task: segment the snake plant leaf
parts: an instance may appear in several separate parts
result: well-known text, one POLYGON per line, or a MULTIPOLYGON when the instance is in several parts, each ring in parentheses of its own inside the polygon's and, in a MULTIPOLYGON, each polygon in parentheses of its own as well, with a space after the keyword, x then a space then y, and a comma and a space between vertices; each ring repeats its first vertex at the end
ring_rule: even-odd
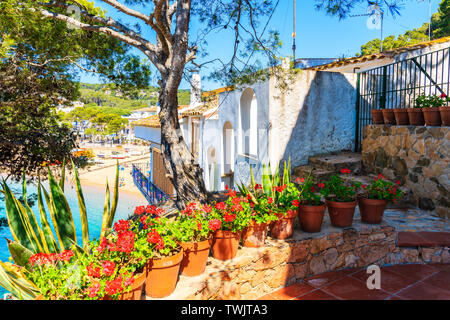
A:
POLYGON ((250 164, 250 169, 251 185, 252 189, 255 190, 255 185, 256 185, 254 176, 253 171, 253 169, 251 165, 250 164))
POLYGON ((42 189, 47 206, 49 210, 51 219, 55 229, 56 238, 58 241, 59 247, 57 250, 58 254, 64 247, 62 243, 62 239, 60 239, 60 236, 58 232, 57 231, 54 220, 56 216, 56 209, 51 199, 49 194, 43 186, 42 185, 42 189))
POLYGON ((81 220, 82 234, 83 246, 85 250, 88 248, 89 238, 89 230, 88 221, 85 202, 84 197, 79 178, 78 172, 73 161, 72 159, 72 165, 74 172, 74 177, 77 195, 80 213, 81 220))
POLYGON ((65 176, 65 157, 63 160, 61 174, 60 182, 59 183, 60 187, 64 193, 65 176))
POLYGON ((27 280, 23 273, 17 270, 17 266, 15 266, 9 263, 4 263, 0 261, 0 285, 8 291, 15 297, 18 299, 33 300, 40 294, 39 290, 34 284, 27 280))
POLYGON ((103 215, 102 225, 100 238, 106 237, 105 236, 110 226, 108 226, 109 216, 111 211, 110 208, 110 193, 108 181, 107 180, 106 187, 106 193, 104 206, 103 215))
POLYGON ((23 171, 22 194, 24 205, 23 205, 25 209, 29 223, 31 232, 32 235, 39 248, 39 252, 44 252, 48 254, 49 253, 49 249, 46 242, 44 234, 38 223, 35 215, 32 210, 28 204, 27 197, 27 189, 26 182, 25 171, 23 171))
POLYGON ((9 227, 14 240, 20 243, 29 250, 37 253, 38 249, 33 240, 31 234, 27 225, 21 209, 17 206, 18 201, 5 182, 4 180, 2 183, 3 188, 3 192, 5 196, 5 206, 7 217, 9 227))
POLYGON ((41 224, 42 230, 48 250, 51 253, 58 253, 59 249, 57 243, 50 226, 48 221, 47 216, 43 202, 42 194, 42 190, 43 188, 40 181, 40 177, 38 183, 38 204, 41 224))
POLYGON ((117 207, 119 195, 119 163, 117 159, 116 170, 116 172, 114 188, 113 196, 113 200, 109 214, 108 220, 108 224, 107 225, 109 229, 112 225, 117 207))
POLYGON ((12 258, 15 264, 25 268, 28 270, 30 269, 29 260, 29 259, 33 254, 33 252, 32 252, 23 246, 19 243, 11 240, 10 239, 6 239, 7 241, 7 245, 10 252, 12 258))
POLYGON ((264 193, 268 196, 272 196, 272 180, 268 171, 268 168, 263 163, 263 168, 262 185, 264 193))
POLYGON ((72 214, 69 205, 65 196, 60 186, 55 179, 51 173, 50 169, 48 167, 49 185, 49 192, 51 204, 53 206, 54 210, 51 214, 56 233, 62 247, 61 249, 70 249, 71 245, 70 239, 76 242, 76 234, 75 227, 72 214))

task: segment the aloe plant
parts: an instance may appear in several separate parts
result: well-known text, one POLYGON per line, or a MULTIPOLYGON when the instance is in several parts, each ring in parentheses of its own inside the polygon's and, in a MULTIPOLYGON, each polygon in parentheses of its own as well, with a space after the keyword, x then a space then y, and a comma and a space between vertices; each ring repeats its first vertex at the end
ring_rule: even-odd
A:
MULTIPOLYGON (((80 251, 89 251, 89 230, 85 203, 77 169, 72 161, 72 166, 74 170, 75 183, 80 213, 81 221, 83 248, 78 247, 73 216, 64 192, 65 164, 63 164, 61 178, 59 182, 54 178, 50 170, 48 170, 49 184, 49 192, 44 189, 39 178, 37 187, 40 225, 26 200, 27 193, 25 175, 23 176, 22 193, 24 205, 17 199, 3 179, 2 184, 3 189, 1 192, 5 195, 5 205, 9 227, 14 240, 8 240, 8 246, 12 259, 16 265, 0 262, 0 285, 10 292, 14 296, 19 299, 34 299, 39 293, 38 289, 23 275, 28 266, 28 258, 33 254, 41 252, 46 253, 59 253, 74 246, 80 251), (42 195, 44 195, 55 233, 54 235, 47 218, 42 195), (25 268, 22 272, 17 266, 25 268)), ((110 197, 109 186, 107 181, 105 205, 101 233, 101 237, 105 236, 111 228, 117 206, 118 197, 119 165, 117 161, 115 183, 112 204, 110 197)))

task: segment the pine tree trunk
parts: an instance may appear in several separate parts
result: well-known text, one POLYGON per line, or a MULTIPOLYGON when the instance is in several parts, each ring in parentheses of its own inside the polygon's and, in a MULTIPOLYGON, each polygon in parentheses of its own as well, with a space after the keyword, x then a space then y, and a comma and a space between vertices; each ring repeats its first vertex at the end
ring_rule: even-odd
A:
POLYGON ((205 204, 208 200, 208 195, 200 166, 194 161, 194 157, 188 148, 183 138, 178 119, 178 86, 171 86, 167 84, 161 88, 159 101, 161 109, 159 116, 161 123, 161 141, 164 166, 175 189, 177 194, 175 201, 178 209, 184 209, 187 203, 194 201, 198 201, 205 204))

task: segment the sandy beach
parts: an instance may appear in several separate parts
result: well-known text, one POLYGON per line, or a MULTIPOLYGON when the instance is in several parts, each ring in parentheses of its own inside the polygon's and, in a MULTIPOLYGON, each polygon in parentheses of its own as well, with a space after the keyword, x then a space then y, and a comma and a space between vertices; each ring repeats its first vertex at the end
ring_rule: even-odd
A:
MULTIPOLYGON (((113 191, 117 160, 124 169, 119 171, 119 193, 125 193, 136 196, 137 200, 143 204, 147 201, 140 191, 134 184, 132 174, 132 164, 144 164, 150 162, 150 154, 147 146, 130 146, 129 148, 141 155, 131 155, 122 151, 128 146, 119 149, 116 147, 106 147, 86 145, 82 145, 82 148, 92 150, 96 156, 96 160, 101 160, 97 155, 102 154, 106 156, 101 158, 102 163, 89 166, 87 169, 79 169, 79 177, 82 185, 89 185, 98 186, 106 189, 106 182, 108 181, 111 192, 113 191), (107 158, 114 151, 118 151, 122 154, 127 155, 125 159, 113 159, 107 158)), ((73 183, 73 175, 67 175, 67 183, 73 183)))

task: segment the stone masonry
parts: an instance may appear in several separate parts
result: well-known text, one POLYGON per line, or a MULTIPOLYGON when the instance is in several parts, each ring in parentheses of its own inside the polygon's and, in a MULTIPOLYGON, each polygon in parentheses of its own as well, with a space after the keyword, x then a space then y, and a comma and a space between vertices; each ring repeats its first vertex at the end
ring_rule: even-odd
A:
POLYGON ((409 202, 413 205, 417 205, 420 209, 433 211, 442 218, 450 218, 450 127, 399 126, 379 125, 369 125, 363 128, 362 157, 364 170, 368 173, 377 174, 381 172, 387 178, 393 180, 400 180, 402 186, 411 191, 409 202))
POLYGON ((308 234, 296 229, 292 238, 284 240, 276 240, 269 237, 266 241, 266 246, 261 248, 240 248, 237 255, 234 259, 226 261, 220 261, 210 257, 205 271, 202 275, 195 277, 180 276, 175 292, 164 299, 174 300, 243 299, 250 300, 258 298, 279 288, 288 286, 310 276, 326 272, 358 267, 366 267, 373 264, 380 266, 393 264, 414 263, 450 263, 450 253, 448 247, 431 247, 425 248, 415 247, 397 247, 397 233, 395 228, 384 222, 379 225, 368 225, 356 221, 351 228, 342 229, 325 225, 320 233, 308 234))

